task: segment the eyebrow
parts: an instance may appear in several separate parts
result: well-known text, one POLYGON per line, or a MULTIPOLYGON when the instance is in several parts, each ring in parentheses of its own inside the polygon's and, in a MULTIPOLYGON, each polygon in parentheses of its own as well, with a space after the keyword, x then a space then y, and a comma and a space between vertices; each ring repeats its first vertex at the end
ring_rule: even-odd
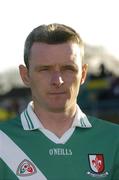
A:
MULTIPOLYGON (((46 64, 42 64, 40 65, 36 65, 35 70, 41 70, 45 68, 47 69, 51 69, 56 66, 54 65, 47 64, 45 65, 46 64)), ((59 65, 61 69, 64 68, 62 69, 69 68, 73 68, 77 70, 78 68, 76 64, 63 64, 59 65)))
POLYGON ((35 68, 36 70, 40 70, 41 69, 42 70, 44 68, 51 68, 53 66, 51 65, 39 65, 37 66, 36 64, 35 68))

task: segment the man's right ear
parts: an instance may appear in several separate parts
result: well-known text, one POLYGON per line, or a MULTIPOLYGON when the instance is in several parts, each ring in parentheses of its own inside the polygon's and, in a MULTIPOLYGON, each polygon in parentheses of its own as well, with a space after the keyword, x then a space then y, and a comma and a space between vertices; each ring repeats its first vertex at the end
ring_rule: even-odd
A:
POLYGON ((23 65, 19 65, 19 70, 21 78, 24 83, 27 87, 30 87, 30 82, 29 78, 28 71, 27 67, 23 65))

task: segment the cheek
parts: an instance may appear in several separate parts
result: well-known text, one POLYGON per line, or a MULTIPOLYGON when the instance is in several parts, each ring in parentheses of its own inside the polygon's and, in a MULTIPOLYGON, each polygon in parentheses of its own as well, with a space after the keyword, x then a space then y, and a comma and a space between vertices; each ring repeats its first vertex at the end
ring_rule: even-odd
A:
POLYGON ((75 79, 73 83, 73 85, 74 91, 78 91, 80 86, 80 80, 79 79, 75 79))
POLYGON ((79 92, 80 84, 80 80, 78 78, 74 78, 71 84, 70 85, 70 92, 72 96, 77 96, 78 92, 79 92))
POLYGON ((76 75, 70 72, 66 72, 64 73, 63 73, 62 77, 65 83, 71 85, 75 82, 76 78, 76 75))
POLYGON ((30 78, 30 81, 31 85, 35 87, 39 87, 40 85, 41 88, 47 84, 47 77, 42 75, 40 75, 37 73, 35 74, 34 72, 30 78))
POLYGON ((81 75, 79 74, 75 74, 71 75, 70 78, 69 76, 67 81, 71 84, 73 84, 71 85, 76 87, 80 85, 81 81, 81 75))

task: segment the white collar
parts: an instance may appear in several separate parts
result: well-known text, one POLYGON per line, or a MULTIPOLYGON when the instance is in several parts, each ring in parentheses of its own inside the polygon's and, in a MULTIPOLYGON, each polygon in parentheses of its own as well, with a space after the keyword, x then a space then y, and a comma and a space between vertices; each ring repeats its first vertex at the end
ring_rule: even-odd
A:
MULTIPOLYGON (((31 101, 28 105, 26 109, 21 113, 21 119, 22 125, 25 131, 26 130, 31 130, 40 129, 44 129, 44 128, 42 124, 34 112, 32 106, 33 102, 31 101)), ((92 126, 89 121, 87 117, 81 110, 77 104, 77 110, 72 126, 73 127, 87 128, 91 128, 92 126)))

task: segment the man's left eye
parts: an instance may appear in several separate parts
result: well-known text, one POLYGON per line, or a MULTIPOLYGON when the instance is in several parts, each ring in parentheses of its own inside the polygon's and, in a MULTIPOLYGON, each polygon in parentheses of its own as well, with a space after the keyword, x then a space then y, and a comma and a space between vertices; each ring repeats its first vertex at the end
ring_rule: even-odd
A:
POLYGON ((64 70, 66 71, 69 70, 67 71, 77 72, 77 69, 75 67, 69 66, 64 67, 64 70))

